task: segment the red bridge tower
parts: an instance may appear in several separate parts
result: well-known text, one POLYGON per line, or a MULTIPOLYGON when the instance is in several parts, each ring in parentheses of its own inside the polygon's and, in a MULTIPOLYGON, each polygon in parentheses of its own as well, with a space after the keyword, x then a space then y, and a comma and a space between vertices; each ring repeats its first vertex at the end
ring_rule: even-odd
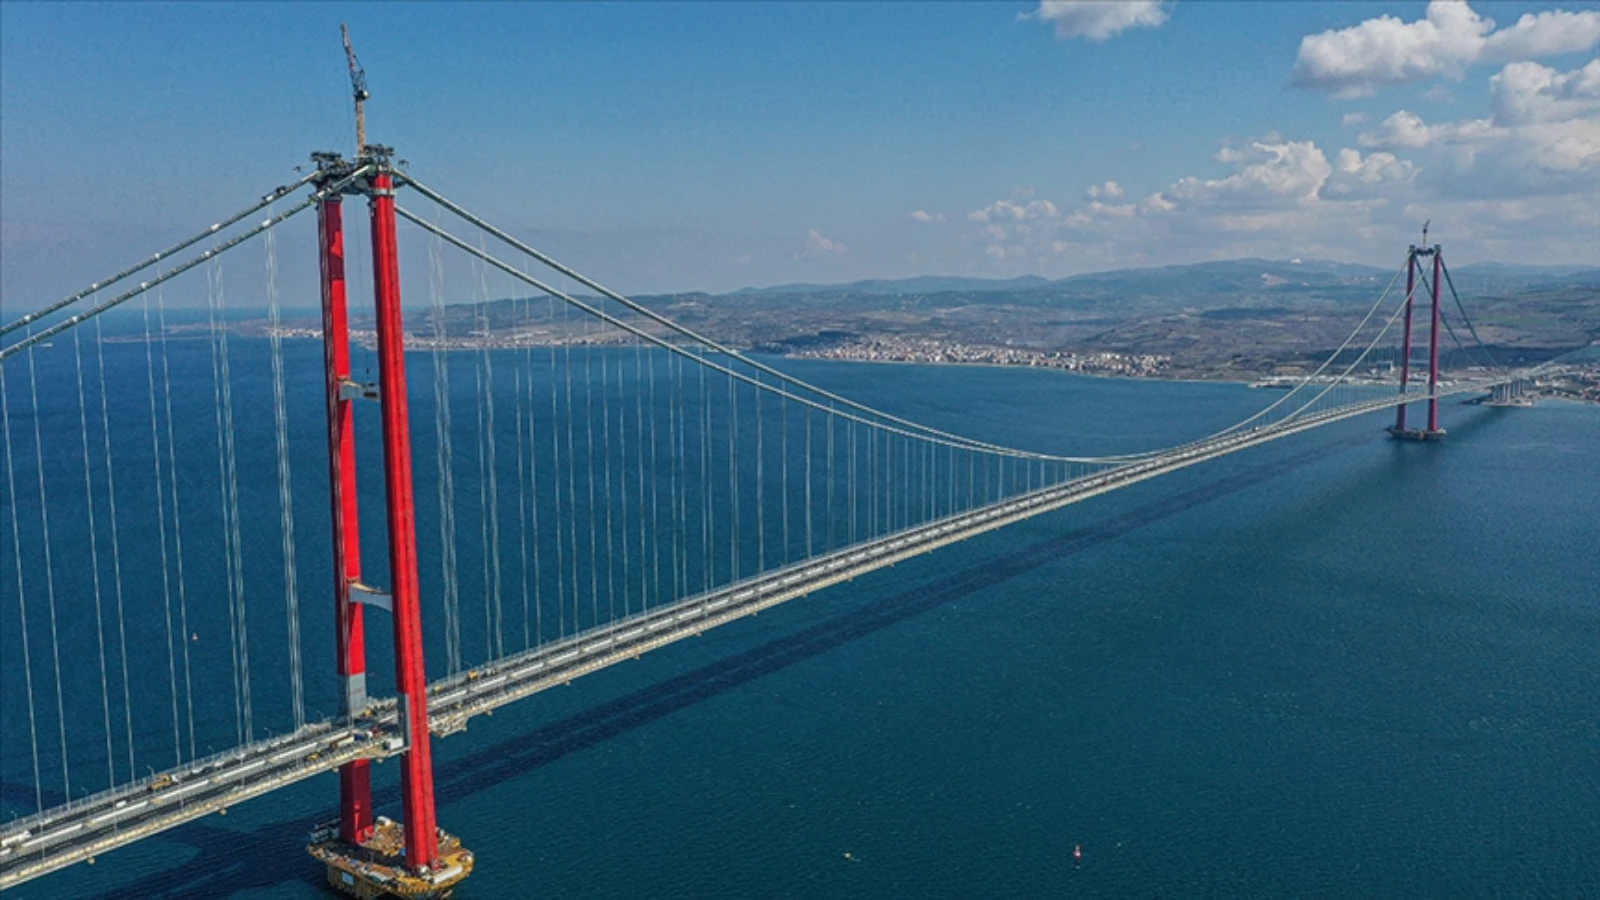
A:
POLYGON ((1427 428, 1407 428, 1407 404, 1398 405, 1395 425, 1387 430, 1394 439, 1421 441, 1442 439, 1447 432, 1439 426, 1437 388, 1439 377, 1439 333, 1441 326, 1441 283, 1443 276, 1442 246, 1436 245, 1422 249, 1412 244, 1408 250, 1408 261, 1400 383, 1400 393, 1405 395, 1410 374, 1416 277, 1420 267, 1419 259, 1431 257, 1433 262, 1431 280, 1431 324, 1429 336, 1428 409, 1427 428))
POLYGON ((436 824, 427 701, 428 687, 422 638, 410 436, 394 201, 395 179, 389 148, 368 146, 353 164, 327 152, 314 155, 325 186, 366 167, 370 173, 346 190, 369 197, 379 372, 378 385, 363 385, 351 380, 341 195, 328 196, 319 206, 319 251, 321 267, 334 551, 338 673, 343 681, 341 712, 374 753, 403 749, 402 773, 403 823, 373 816, 370 788, 370 759, 357 758, 340 767, 340 820, 315 832, 308 851, 325 864, 331 885, 361 898, 394 893, 404 897, 443 898, 472 871, 473 855, 436 824), (381 415, 390 576, 388 592, 361 581, 353 403, 362 398, 378 399, 381 415), (392 612, 397 695, 396 722, 391 726, 367 710, 363 604, 392 612))

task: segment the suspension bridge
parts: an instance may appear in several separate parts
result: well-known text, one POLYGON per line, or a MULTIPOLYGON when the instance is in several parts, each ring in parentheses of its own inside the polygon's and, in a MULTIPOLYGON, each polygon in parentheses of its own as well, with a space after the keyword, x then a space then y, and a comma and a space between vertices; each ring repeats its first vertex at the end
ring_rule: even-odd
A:
POLYGON ((0 326, 0 437, 4 444, 5 640, 5 823, 0 826, 0 889, 8 888, 327 771, 339 772, 339 818, 314 834, 311 849, 335 886, 359 895, 443 896, 472 871, 472 851, 435 820, 431 742, 504 705, 693 635, 955 542, 1210 460, 1358 416, 1392 414, 1394 439, 1440 440, 1439 403, 1455 396, 1516 400, 1538 372, 1497 366, 1456 294, 1440 247, 1413 247, 1339 348, 1254 415, 1181 444, 1112 456, 1011 447, 932 427, 849 399, 683 325, 669 308, 627 298, 512 236, 394 164, 389 148, 367 147, 357 160, 316 153, 314 172, 134 266, 0 326), (287 222, 315 211, 318 287, 280 267, 279 242, 296 240, 287 222), (403 821, 374 816, 369 767, 388 756, 401 759, 403 821), (425 262, 429 306, 402 321, 402 244, 425 262), (296 298, 320 296, 321 327, 297 330, 283 315, 296 298), (389 692, 368 692, 368 650, 394 670, 389 692), (368 647, 368 615, 391 617, 392 648, 368 647), (344 200, 367 198, 370 228, 345 230, 344 200), (374 297, 371 329, 347 307, 351 291, 374 297), (382 506, 381 542, 362 509, 382 506), (1461 366, 1440 368, 1446 338, 1461 366), (243 318, 244 308, 266 308, 265 322, 243 318))

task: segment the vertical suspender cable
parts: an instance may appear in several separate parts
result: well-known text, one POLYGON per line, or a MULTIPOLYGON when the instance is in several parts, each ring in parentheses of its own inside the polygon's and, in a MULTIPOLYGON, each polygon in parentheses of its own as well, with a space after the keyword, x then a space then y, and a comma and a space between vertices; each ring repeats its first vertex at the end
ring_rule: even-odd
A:
POLYGON ((72 329, 73 339, 81 444, 89 542, 92 594, 93 594, 104 729, 106 744, 106 760, 108 775, 108 788, 116 784, 111 716, 109 702, 109 686, 98 540, 98 534, 88 438, 87 409, 83 373, 80 329, 72 329))
MULTIPOLYGON (((480 348, 480 353, 475 355, 474 376, 475 380, 476 452, 478 466, 479 510, 479 548, 482 575, 481 590, 484 613, 485 659, 493 659, 493 631, 494 627, 492 577, 490 565, 489 508, 490 501, 488 487, 491 475, 488 471, 484 420, 485 414, 483 397, 485 348, 480 348)), ((481 279, 481 264, 474 261, 473 331, 479 332, 480 340, 485 341, 487 325, 483 313, 484 293, 475 287, 481 279)))
POLYGON ((482 564, 486 659, 496 659, 500 654, 496 652, 496 636, 499 631, 499 610, 498 521, 492 510, 497 508, 493 458, 492 411, 492 381, 488 386, 491 399, 485 400, 485 379, 492 379, 489 357, 489 325, 487 313, 487 285, 485 267, 475 260, 473 267, 475 275, 474 323, 479 334, 480 350, 475 370, 477 429, 477 449, 479 476, 480 549, 482 564))
POLYGON ((585 342, 584 354, 585 425, 588 486, 587 495, 588 502, 587 510, 589 525, 589 568, 590 572, 591 626, 599 624, 599 578, 597 494, 595 484, 596 473, 593 390, 593 367, 594 347, 590 340, 591 321, 587 317, 583 321, 585 342))
POLYGON ((284 592, 293 720, 297 731, 305 725, 304 697, 299 615, 298 580, 292 494, 293 490, 289 451, 288 417, 282 342, 280 300, 277 282, 278 266, 275 228, 265 232, 266 279, 270 324, 270 344, 274 397, 274 411, 280 510, 280 529, 284 570, 284 592))
POLYGON ((574 634, 581 630, 580 623, 581 593, 579 579, 581 552, 577 537, 578 501, 576 480, 577 458, 575 446, 574 424, 572 345, 576 335, 569 333, 568 310, 563 305, 562 314, 564 335, 566 422, 569 514, 568 518, 569 544, 572 555, 572 564, 567 568, 571 571, 572 598, 572 625, 574 634))
POLYGON ((738 427, 737 381, 730 375, 728 379, 730 420, 727 429, 731 519, 729 533, 731 560, 731 581, 738 581, 741 576, 741 562, 740 501, 739 490, 740 484, 736 440, 738 427))
POLYGON ((701 478, 703 497, 701 502, 702 520, 702 576, 701 591, 709 591, 714 582, 713 543, 715 536, 715 522, 711 514, 714 504, 711 476, 710 443, 711 433, 709 391, 706 381, 706 366, 697 365, 699 380, 699 417, 701 422, 700 451, 702 471, 701 478))
MULTIPOLYGON (((651 577, 652 588, 650 595, 659 605, 663 600, 661 589, 660 554, 664 533, 660 522, 659 493, 660 477, 658 463, 658 414, 655 369, 656 354, 653 348, 646 350, 642 341, 636 343, 636 361, 645 366, 639 380, 647 380, 648 398, 640 403, 647 403, 649 408, 648 459, 641 457, 641 506, 644 501, 643 491, 646 478, 649 482, 651 577)), ((645 533, 641 529, 641 542, 645 533)), ((670 528, 665 533, 672 533, 670 528)))
POLYGON ((162 588, 169 668, 169 686, 174 743, 174 766, 182 763, 182 745, 178 705, 178 694, 176 672, 176 647, 174 637, 170 561, 166 517, 166 502, 161 465, 161 450, 156 396, 150 313, 150 297, 148 293, 143 298, 144 343, 147 369, 147 378, 151 433, 151 444, 157 512, 158 538, 162 570, 162 588))
MULTIPOLYGON (((827 496, 826 521, 827 521, 825 551, 830 552, 836 549, 835 537, 836 507, 835 497, 839 489, 834 476, 835 468, 835 417, 831 412, 825 416, 825 449, 826 461, 825 484, 827 496)), ((853 423, 850 423, 851 430, 850 434, 853 440, 853 423)), ((846 498, 853 503, 853 498, 846 498)))
MULTIPOLYGON (((685 594, 680 578, 684 551, 683 545, 687 538, 684 522, 681 492, 683 488, 681 475, 683 460, 678 441, 679 421, 681 417, 681 398, 673 374, 674 354, 667 353, 664 358, 667 366, 667 448, 669 508, 668 517, 671 524, 666 530, 671 538, 671 555, 669 562, 672 567, 671 579, 673 600, 681 599, 685 594)), ((655 362, 652 357, 651 371, 651 385, 652 409, 655 410, 655 362)), ((659 480, 652 478, 652 491, 659 480)))
POLYGON ((239 672, 237 625, 237 609, 233 592, 231 540, 227 493, 223 407, 221 387, 223 381, 218 356, 218 328, 216 316, 215 262, 206 269, 210 344, 213 378, 213 408, 217 442, 217 459, 219 478, 219 505, 222 528, 223 549, 230 631, 230 655, 233 679, 236 737, 238 743, 243 743, 242 693, 239 672))
MULTIPOLYGON (((646 572, 647 541, 651 549, 659 548, 659 526, 655 519, 656 511, 652 501, 648 518, 646 516, 646 479, 653 481, 653 465, 649 467, 652 471, 647 473, 646 453, 647 449, 652 465, 654 457, 654 408, 651 409, 651 433, 647 443, 644 421, 645 383, 644 360, 645 354, 642 341, 634 341, 635 375, 632 390, 635 400, 635 430, 637 450, 637 476, 639 515, 639 555, 641 610, 649 609, 652 597, 659 603, 659 592, 652 592, 650 588, 651 575, 646 572)), ((656 568, 652 563, 649 573, 656 573, 656 568)))
POLYGON ((52 652, 62 767, 63 793, 70 801, 71 793, 64 701, 60 656, 60 647, 55 597, 53 565, 49 523, 49 506, 46 493, 41 425, 38 398, 34 350, 30 347, 27 352, 31 408, 34 427, 35 459, 40 501, 40 516, 52 652))
MULTIPOLYGON (((765 452, 764 445, 763 419, 761 411, 761 396, 765 391, 758 387, 755 391, 754 417, 756 421, 756 460, 755 473, 756 483, 757 559, 756 572, 765 571, 765 534, 764 463, 765 452)), ((760 372, 756 371, 755 376, 759 386, 760 372)))
MULTIPOLYGON (((514 423, 516 431, 516 449, 518 492, 518 544, 520 559, 519 568, 523 611, 524 651, 532 645, 532 624, 530 614, 529 572, 527 483, 526 476, 527 463, 523 424, 525 404, 523 386, 523 372, 513 364, 514 390, 514 423)), ((527 298, 522 298, 525 326, 527 298)), ((529 422, 531 431, 531 409, 529 409, 529 422)), ((531 380, 531 370, 528 374, 531 380)))
MULTIPOLYGON (((554 527, 557 557, 556 576, 558 624, 557 638, 565 638, 566 606, 565 574, 567 570, 563 521, 571 516, 563 517, 563 511, 560 474, 563 469, 560 452, 560 431, 558 427, 558 372, 557 341, 565 342, 565 336, 555 329, 554 297, 548 299, 548 318, 551 324, 552 339, 549 345, 551 415, 549 428, 552 450, 552 491, 554 515, 554 527)), ((567 469, 570 474, 570 460, 567 469)))
MULTIPOLYGON (((537 418, 535 414, 537 404, 534 395, 535 387, 532 345, 529 341, 529 335, 523 337, 524 359, 527 387, 527 414, 531 503, 531 525, 533 580, 532 586, 535 645, 542 645, 544 641, 542 618, 543 605, 542 550, 540 522, 540 496, 538 474, 538 443, 535 425, 537 418)), ((524 307, 525 320, 531 335, 532 310, 533 298, 526 297, 524 307)))
POLYGON ((806 512, 805 529, 805 537, 806 557, 809 558, 814 555, 813 531, 813 494, 812 483, 813 473, 812 424, 812 410, 808 405, 805 409, 804 494, 804 504, 806 512))
POLYGON ((690 552, 689 503, 690 477, 688 447, 688 426, 686 404, 687 388, 683 374, 683 359, 676 354, 669 354, 667 359, 669 384, 678 404, 677 433, 674 445, 676 457, 675 470, 680 493, 678 515, 681 552, 679 560, 679 598, 689 596, 689 564, 690 552))
POLYGON ((136 772, 133 722, 127 644, 125 604, 120 552, 120 531, 117 513, 113 458, 103 350, 102 320, 97 317, 94 321, 102 419, 102 431, 110 527, 113 573, 115 592, 124 707, 124 720, 130 775, 130 780, 136 772))
POLYGON ((0 364, 0 429, 3 433, 7 485, 13 552, 18 590, 19 620, 30 743, 36 810, 43 810, 42 789, 37 722, 31 661, 31 639, 29 634, 18 508, 20 504, 14 473, 14 452, 10 426, 9 396, 5 380, 4 367, 0 364))
POLYGON ((603 477, 604 483, 603 497, 606 538, 606 573, 608 610, 607 621, 616 620, 616 555, 613 515, 612 470, 612 449, 610 407, 610 381, 609 350, 603 342, 598 341, 588 349, 590 356, 598 354, 601 371, 601 413, 603 477))
POLYGON ((504 621, 500 521, 498 511, 499 500, 494 387, 494 371, 491 344, 491 325, 488 303, 487 266, 481 266, 483 316, 482 355, 485 393, 482 400, 485 410, 486 464, 488 476, 488 506, 487 515, 489 538, 486 550, 489 555, 494 609, 494 641, 492 659, 504 656, 504 621))
POLYGON ((218 395, 219 463, 226 548, 230 583, 230 611, 235 665, 237 726, 241 744, 253 738, 253 717, 249 660, 242 543, 231 378, 231 365, 226 318, 226 298, 220 259, 216 259, 209 271, 213 276, 207 298, 211 303, 213 348, 216 383, 218 395))
POLYGON ((158 336, 162 366, 162 384, 167 444, 168 481, 171 487, 174 559, 179 601, 180 644, 183 648, 184 690, 188 737, 189 759, 196 758, 197 752, 194 718, 192 670, 190 648, 191 642, 187 610, 186 574, 183 549, 183 534, 176 459, 176 446, 173 410, 164 297, 164 291, 157 290, 158 336))
POLYGON ((783 550, 781 564, 786 566, 790 560, 790 518, 789 511, 790 489, 788 474, 788 447, 789 443, 787 405, 788 399, 785 395, 781 398, 780 431, 780 457, 781 517, 782 521, 781 538, 783 550))
MULTIPOLYGON (((617 384, 619 397, 617 427, 618 465, 616 475, 617 494, 619 498, 618 518, 620 523, 618 539, 621 548, 620 581, 622 589, 623 614, 627 615, 631 609, 630 593, 631 549, 628 532, 629 512, 629 494, 627 482, 627 441, 623 399, 625 391, 622 370, 622 356, 620 349, 615 355, 617 365, 617 384)), ((610 472, 611 455, 608 442, 606 454, 608 495, 611 481, 610 472)), ((608 546, 611 539, 611 512, 612 504, 608 498, 608 546)), ((602 365, 609 369, 607 357, 613 355, 608 353, 602 357, 602 365)), ((614 608, 611 615, 613 620, 617 617, 614 608)), ((605 392, 608 398, 610 393, 609 388, 605 392)))
POLYGON ((436 235, 429 243, 430 285, 430 309, 433 331, 432 353, 435 424, 435 444, 438 473, 438 490, 440 506, 440 532, 447 669, 452 676, 462 670, 461 621, 454 476, 453 431, 449 369, 449 355, 445 349, 446 337, 444 300, 445 286, 441 242, 436 235))

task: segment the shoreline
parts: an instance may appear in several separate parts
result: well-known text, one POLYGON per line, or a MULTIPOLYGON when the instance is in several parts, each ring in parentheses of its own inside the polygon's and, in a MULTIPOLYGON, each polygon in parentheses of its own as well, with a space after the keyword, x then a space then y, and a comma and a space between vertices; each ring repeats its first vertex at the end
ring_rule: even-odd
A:
MULTIPOLYGON (((1220 384, 1249 386, 1265 378, 1284 378, 1255 372, 1240 378, 1233 373, 1210 375, 1189 372, 1179 375, 1085 371, 1061 366, 978 360, 929 360, 882 358, 856 358, 774 352, 751 348, 737 348, 740 353, 784 360, 875 365, 929 366, 1041 371, 1069 377, 1124 381, 1184 384, 1220 384)), ((446 338, 441 347, 434 338, 413 333, 406 336, 405 349, 409 352, 426 353, 494 350, 509 351, 566 348, 623 348, 633 345, 631 341, 583 339, 519 343, 446 338)), ((167 340, 204 340, 207 326, 169 326, 167 340)), ((1600 405, 1600 396, 1591 398, 1562 391, 1536 394, 1539 400, 1560 400, 1581 405, 1600 405)), ((255 322, 230 323, 229 331, 239 338, 265 339, 271 336, 255 322)), ((282 330, 280 338, 290 340, 322 340, 315 329, 290 326, 282 330)), ((155 335, 130 334, 106 337, 108 343, 143 343, 155 339, 155 335)), ((362 338, 372 336, 358 332, 351 335, 355 343, 366 346, 362 338)), ((1578 383, 1600 376, 1600 365, 1595 375, 1577 376, 1578 383)))
POLYGON ((877 365, 927 366, 1041 371, 1063 376, 1111 380, 1145 381, 1172 383, 1219 384, 1251 384, 1253 379, 1183 377, 1168 377, 1160 375, 1124 375, 1120 374, 1081 372, 1053 366, 1038 366, 990 362, 931 361, 888 359, 856 359, 764 353, 760 355, 792 360, 826 363, 841 363, 877 365))

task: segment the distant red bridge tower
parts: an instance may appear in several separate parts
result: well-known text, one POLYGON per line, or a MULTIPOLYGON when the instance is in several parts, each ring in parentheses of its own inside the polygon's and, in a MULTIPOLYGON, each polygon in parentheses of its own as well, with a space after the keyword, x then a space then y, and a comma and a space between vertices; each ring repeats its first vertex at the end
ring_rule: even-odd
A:
POLYGON ((1395 439, 1421 441, 1442 439, 1446 433, 1439 425, 1437 387, 1439 379, 1439 334, 1441 326, 1441 282, 1443 278, 1442 246, 1438 245, 1422 248, 1412 244, 1408 250, 1407 284, 1406 289, 1400 382, 1400 393, 1406 394, 1410 373, 1413 339, 1413 310, 1417 277, 1421 259, 1432 257, 1431 290, 1431 326, 1429 332, 1428 411, 1427 427, 1419 429, 1407 427, 1407 403, 1397 407, 1395 424, 1388 430, 1395 439))

